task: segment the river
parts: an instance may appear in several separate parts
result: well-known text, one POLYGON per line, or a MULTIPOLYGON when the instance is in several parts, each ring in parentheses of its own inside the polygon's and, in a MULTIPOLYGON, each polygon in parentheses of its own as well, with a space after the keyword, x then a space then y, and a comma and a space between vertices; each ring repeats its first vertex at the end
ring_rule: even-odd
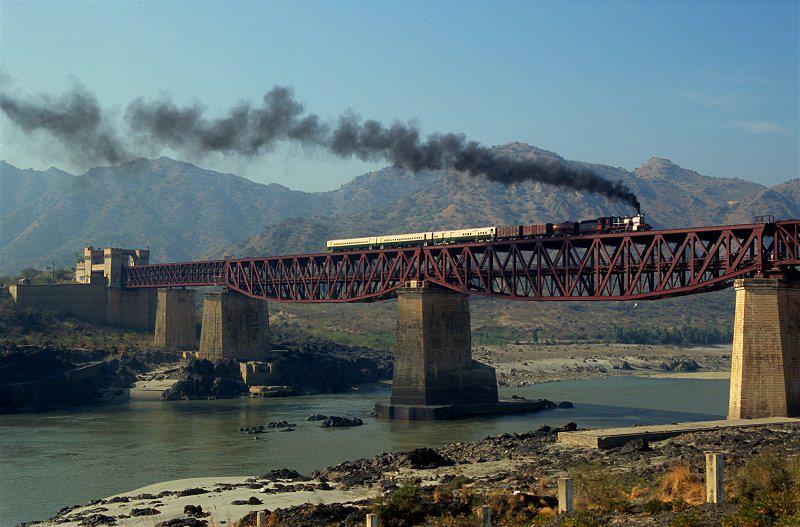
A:
POLYGON ((323 395, 276 399, 249 399, 169 402, 136 399, 113 405, 45 413, 0 416, 0 526, 49 517, 61 507, 131 490, 160 481, 199 476, 234 476, 259 474, 274 468, 287 467, 307 472, 349 459, 371 456, 387 450, 404 450, 461 441, 473 441, 489 435, 530 430, 542 424, 559 425, 571 420, 586 428, 724 418, 727 408, 728 380, 661 379, 630 377, 612 377, 600 379, 571 381, 500 390, 503 398, 515 394, 531 398, 572 401, 576 407, 532 414, 442 422, 405 422, 378 420, 368 416, 375 402, 388 399, 388 388, 379 388, 339 395, 323 395), (365 426, 348 429, 319 429, 316 423, 303 421, 311 413, 362 416, 365 426), (238 427, 262 424, 283 419, 298 424, 296 432, 263 434, 259 438, 236 431, 238 427))

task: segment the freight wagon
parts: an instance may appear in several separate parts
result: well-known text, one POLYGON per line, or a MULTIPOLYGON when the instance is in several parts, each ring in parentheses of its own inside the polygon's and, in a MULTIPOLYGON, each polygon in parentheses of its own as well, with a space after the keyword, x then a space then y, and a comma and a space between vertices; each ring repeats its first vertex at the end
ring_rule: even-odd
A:
POLYGON ((605 217, 575 222, 550 223, 507 226, 494 226, 455 230, 436 231, 331 240, 327 241, 326 247, 328 251, 344 251, 362 249, 377 249, 389 247, 422 246, 485 241, 520 239, 560 236, 572 236, 588 234, 635 231, 649 230, 650 226, 644 220, 644 215, 638 214, 634 216, 618 217, 605 217))

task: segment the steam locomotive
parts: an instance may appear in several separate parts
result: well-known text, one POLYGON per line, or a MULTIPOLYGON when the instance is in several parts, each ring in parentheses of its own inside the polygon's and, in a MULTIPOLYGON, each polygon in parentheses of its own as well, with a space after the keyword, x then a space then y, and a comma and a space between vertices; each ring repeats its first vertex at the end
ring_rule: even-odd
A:
POLYGON ((455 230, 424 232, 368 237, 328 240, 326 246, 328 252, 370 249, 379 249, 389 247, 421 246, 486 241, 587 235, 592 234, 651 230, 651 226, 646 223, 642 214, 638 214, 631 216, 622 216, 604 217, 574 222, 548 223, 528 225, 496 226, 455 230))

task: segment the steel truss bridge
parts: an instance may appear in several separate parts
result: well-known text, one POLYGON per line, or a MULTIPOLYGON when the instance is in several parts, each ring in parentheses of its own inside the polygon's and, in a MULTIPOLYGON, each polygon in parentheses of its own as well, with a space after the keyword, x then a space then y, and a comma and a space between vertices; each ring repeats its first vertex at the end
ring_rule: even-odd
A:
POLYGON ((159 264, 126 268, 123 281, 125 288, 158 288, 196 286, 221 286, 254 298, 290 302, 359 302, 383 300, 396 296, 398 289, 410 281, 424 281, 460 292, 514 300, 537 301, 596 301, 652 299, 678 296, 725 288, 731 285, 734 279, 743 277, 796 275, 800 270, 800 219, 737 225, 574 236, 538 238, 418 247, 159 264))

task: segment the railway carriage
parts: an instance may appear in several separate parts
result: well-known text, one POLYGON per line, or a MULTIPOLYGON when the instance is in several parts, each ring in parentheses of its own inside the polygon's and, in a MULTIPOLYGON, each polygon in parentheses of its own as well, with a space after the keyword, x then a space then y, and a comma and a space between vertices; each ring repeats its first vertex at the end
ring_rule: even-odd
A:
POLYGON ((485 241, 523 239, 556 236, 571 236, 611 232, 641 231, 650 229, 641 213, 633 216, 613 217, 604 217, 576 222, 569 221, 555 224, 551 223, 507 226, 493 226, 463 229, 400 234, 331 240, 327 241, 326 247, 329 252, 397 247, 439 245, 485 241))

